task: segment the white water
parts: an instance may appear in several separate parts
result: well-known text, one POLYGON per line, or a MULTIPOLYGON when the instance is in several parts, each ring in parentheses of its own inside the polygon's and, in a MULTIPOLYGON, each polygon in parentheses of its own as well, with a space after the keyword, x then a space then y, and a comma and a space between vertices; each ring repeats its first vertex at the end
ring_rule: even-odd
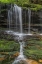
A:
POLYGON ((19 42, 20 46, 20 55, 23 55, 23 52, 24 42, 19 42))
MULTIPOLYGON (((11 4, 11 9, 10 10, 8 10, 8 16, 9 26, 9 32, 8 30, 9 34, 11 32, 11 34, 17 35, 21 36, 19 35, 24 35, 22 36, 27 35, 32 35, 30 31, 31 26, 30 28, 31 18, 31 11, 32 10, 28 9, 28 16, 29 20, 28 18, 29 23, 28 26, 29 24, 28 29, 28 33, 23 33, 22 20, 22 8, 18 6, 16 4, 12 7, 12 6, 11 4), (13 22, 12 19, 12 15, 15 11, 15 16, 16 22, 15 21, 16 25, 16 31, 17 29, 16 34, 14 30, 13 29, 13 33, 11 30, 10 32, 11 28, 11 23, 13 22), (12 14, 12 9, 11 11, 12 8, 13 10, 13 12, 12 14), (18 21, 19 23, 19 28, 18 25, 18 21)), ((13 19, 14 21, 14 18, 13 19)), ((25 19, 25 21, 26 21, 26 20, 25 19)))
POLYGON ((23 54, 23 49, 25 42, 19 42, 20 46, 20 51, 19 55, 12 64, 16 64, 22 60, 26 60, 26 59, 23 54))
POLYGON ((14 5, 13 10, 14 11, 15 11, 16 17, 16 28, 17 26, 17 22, 18 24, 17 17, 19 18, 19 23, 20 27, 19 31, 20 29, 20 35, 17 31, 16 33, 12 32, 11 33, 15 35, 18 35, 19 36, 18 40, 20 45, 20 51, 19 55, 12 64, 16 64, 17 63, 21 60, 24 60, 25 58, 23 54, 23 52, 24 42, 21 42, 19 41, 23 39, 23 35, 22 31, 23 33, 22 22, 22 11, 21 7, 19 7, 16 5, 14 5), (15 10, 14 10, 14 9, 15 9, 15 10))
POLYGON ((19 18, 20 26, 20 33, 24 32, 23 31, 22 24, 22 11, 21 7, 18 7, 19 18))
MULTIPOLYGON (((20 45, 20 52, 19 52, 19 55, 12 64, 16 64, 22 60, 26 60, 26 59, 23 53, 24 44, 26 43, 24 41, 22 41, 24 37, 28 35, 33 35, 33 34, 31 34, 30 29, 31 27, 30 27, 30 24, 31 24, 31 10, 30 9, 28 9, 28 17, 29 17, 29 26, 28 26, 28 33, 23 33, 23 27, 22 27, 22 10, 21 7, 19 7, 17 5, 14 5, 14 7, 13 7, 13 13, 15 11, 15 15, 16 15, 16 29, 17 29, 17 25, 19 21, 19 25, 21 26, 19 27, 20 33, 17 31, 17 32, 11 31, 11 22, 12 22, 12 11, 11 10, 8 10, 8 20, 9 20, 9 31, 6 31, 8 34, 12 34, 13 35, 19 36, 18 40, 20 45), (18 21, 18 20, 20 20, 18 21), (18 18, 19 18, 19 19, 18 18), (18 19, 18 20, 17 20, 18 19), (22 41, 22 42, 21 41, 22 41)), ((11 7, 12 8, 12 7, 11 7)), ((42 34, 41 34, 42 35, 42 34)))
POLYGON ((17 12, 18 14, 17 9, 17 5, 15 4, 13 8, 13 14, 15 10, 15 14, 16 18, 15 16, 16 20, 16 31, 17 29, 17 22, 18 16, 17 12))
POLYGON ((13 13, 15 10, 16 20, 16 31, 17 29, 18 21, 20 26, 20 27, 19 31, 20 29, 20 33, 22 33, 22 11, 21 7, 19 7, 15 4, 13 8, 13 13))
MULTIPOLYGON (((11 3, 10 14, 10 26, 12 23, 12 5, 11 3)), ((11 29, 11 26, 10 27, 11 29)))
MULTIPOLYGON (((12 18, 12 10, 8 10, 8 19, 7 23, 9 23, 9 30, 11 30, 12 18)), ((12 6, 11 5, 11 7, 12 7, 12 6)))
POLYGON ((8 15, 9 27, 9 31, 10 29, 10 10, 8 10, 8 15))
MULTIPOLYGON (((29 24, 28 29, 28 33, 23 33, 22 20, 22 11, 21 7, 19 7, 16 5, 14 5, 13 9, 13 13, 12 12, 12 10, 10 10, 12 9, 12 5, 11 4, 11 8, 9 11, 8 9, 8 16, 9 26, 9 30, 5 32, 9 33, 7 34, 15 35, 16 37, 16 39, 18 39, 20 46, 20 50, 19 55, 12 64, 19 64, 17 63, 21 62, 21 60, 25 61, 26 59, 23 53, 24 46, 25 42, 23 40, 24 37, 28 35, 32 36, 34 34, 31 34, 31 29, 30 31, 31 27, 30 28, 31 21, 31 11, 32 10, 28 9, 28 15, 29 21, 28 19, 29 23, 28 26, 29 24), (17 31, 16 33, 14 30, 12 32, 11 29, 12 18, 12 14, 13 14, 14 12, 15 10, 16 19, 16 23, 15 21, 16 25, 16 30, 17 30, 18 21, 20 26, 19 27, 20 32, 17 31), (18 37, 17 38, 17 36, 18 36, 18 37)), ((42 35, 41 33, 40 35, 42 35)), ((26 17, 26 14, 25 15, 26 17)), ((26 22, 26 19, 25 20, 26 22)))
POLYGON ((31 34, 30 30, 31 26, 30 28, 31 20, 31 11, 28 7, 28 15, 29 21, 28 19, 29 23, 28 30, 28 34, 31 34))

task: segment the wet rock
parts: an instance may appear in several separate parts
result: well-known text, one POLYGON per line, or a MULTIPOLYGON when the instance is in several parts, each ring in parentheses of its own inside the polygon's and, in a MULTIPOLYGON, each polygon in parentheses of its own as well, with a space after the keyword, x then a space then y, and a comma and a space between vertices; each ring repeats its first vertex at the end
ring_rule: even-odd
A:
POLYGON ((10 56, 11 60, 13 58, 16 58, 19 54, 19 52, 16 53, 10 56))
POLYGON ((2 61, 6 59, 5 56, 6 55, 0 55, 0 61, 2 61))

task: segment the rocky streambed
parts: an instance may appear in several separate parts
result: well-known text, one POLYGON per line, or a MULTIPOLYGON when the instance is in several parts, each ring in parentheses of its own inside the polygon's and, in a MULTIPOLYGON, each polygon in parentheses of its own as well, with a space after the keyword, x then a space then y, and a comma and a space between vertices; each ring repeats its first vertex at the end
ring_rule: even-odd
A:
MULTIPOLYGON (((16 36, 10 35, 4 32, 5 31, 0 31, 0 63, 3 64, 8 64, 6 63, 11 64, 12 64, 12 63, 14 60, 19 54, 19 44, 17 40, 14 40, 14 36, 15 38, 16 36)), ((24 50, 24 55, 25 55, 27 59, 24 61, 25 60, 21 60, 20 64, 26 64, 23 62, 26 62, 32 64, 42 64, 42 36, 34 36, 36 37, 32 36, 27 36, 25 41, 25 37, 24 39, 25 43, 24 50)), ((17 37, 17 38, 18 38, 19 37, 17 37)))

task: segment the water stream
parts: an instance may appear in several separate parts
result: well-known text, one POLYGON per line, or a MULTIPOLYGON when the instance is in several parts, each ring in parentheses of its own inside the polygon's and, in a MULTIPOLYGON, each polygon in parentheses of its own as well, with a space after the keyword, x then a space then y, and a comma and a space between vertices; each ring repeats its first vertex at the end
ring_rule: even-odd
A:
MULTIPOLYGON (((19 21, 19 25, 20 25, 20 33, 22 33, 23 30, 23 28, 22 28, 22 10, 21 7, 18 7, 16 4, 14 6, 15 9, 14 10, 16 15, 16 28, 19 21), (17 20, 18 19, 18 20, 17 20)), ((17 29, 17 28, 16 29, 17 29)))
MULTIPOLYGON (((13 8, 12 7, 12 5, 10 10, 9 9, 8 11, 8 15, 9 27, 9 31, 6 32, 9 34, 10 34, 20 37, 18 38, 17 38, 19 42, 20 46, 20 50, 19 55, 12 64, 19 64, 21 60, 22 62, 22 60, 25 61, 26 59, 23 53, 23 50, 25 42, 23 40, 24 37, 22 36, 31 35, 32 35, 30 31, 31 27, 30 28, 31 18, 31 11, 32 10, 28 9, 28 17, 29 19, 28 20, 29 24, 28 29, 28 33, 25 33, 24 35, 23 31, 22 20, 22 8, 18 6, 15 4, 13 7, 13 8), (15 20, 16 27, 16 31, 17 29, 17 28, 20 30, 17 31, 15 33, 14 29, 12 32, 11 27, 11 22, 13 22, 12 19, 12 15, 15 11, 15 17, 16 21, 15 20), (19 24, 19 28, 17 26, 18 26, 18 22, 19 24), (12 9, 13 9, 13 13, 12 12, 12 10, 11 9, 12 9)), ((14 18, 13 17, 13 19, 14 19, 14 18)))
MULTIPOLYGON (((11 34, 18 35, 20 36, 20 35, 32 35, 30 29, 31 29, 30 24, 31 24, 31 10, 30 9, 28 9, 28 32, 27 33, 23 33, 24 28, 23 28, 23 23, 22 23, 23 21, 22 21, 22 8, 20 7, 15 4, 14 6, 12 7, 12 5, 11 5, 11 9, 10 10, 8 10, 8 22, 9 22, 9 30, 7 31, 9 33, 11 32, 11 34), (13 29, 13 33, 12 30, 11 30, 12 26, 14 27, 13 25, 15 25, 15 28, 13 29), (15 16, 15 21, 14 21, 14 16, 15 16), (13 9, 13 13, 11 9, 13 9), (14 24, 13 22, 15 22, 14 24), (13 25, 11 25, 13 23, 13 25), (18 25, 19 24, 19 26, 18 25), (15 31, 15 30, 17 30, 15 31), (13 15, 12 14, 13 14, 13 15), (14 15, 15 14, 15 15, 14 15), (13 17, 13 18, 12 18, 13 17)), ((26 20, 25 20, 26 21, 26 20)))
POLYGON ((26 42, 19 42, 20 46, 20 51, 19 55, 12 64, 18 64, 19 63, 20 64, 20 62, 26 60, 25 55, 24 57, 23 51, 24 43, 26 42))
MULTIPOLYGON (((16 27, 16 31, 18 26, 18 22, 19 24, 19 31, 20 29, 19 33, 18 30, 17 32, 13 31, 11 31, 11 24, 12 18, 11 20, 12 15, 11 11, 12 12, 12 10, 11 9, 12 9, 12 5, 10 11, 9 9, 8 11, 8 15, 9 25, 9 31, 6 32, 9 34, 15 35, 19 37, 18 39, 20 46, 20 50, 19 55, 12 64, 18 64, 18 62, 20 62, 22 60, 26 60, 26 59, 23 53, 23 50, 25 42, 23 40, 24 37, 22 36, 31 35, 30 29, 31 17, 31 11, 32 10, 28 9, 28 15, 29 21, 28 19, 29 22, 28 33, 25 33, 24 35, 23 31, 22 20, 22 8, 16 5, 16 4, 13 6, 13 15, 15 11, 15 15, 16 23, 15 21, 16 27)), ((13 19, 14 19, 14 18, 13 17, 13 19)), ((26 20, 25 19, 25 21, 26 21, 26 20)))
POLYGON ((32 28, 30 27, 31 21, 31 11, 28 7, 28 17, 29 21, 28 19, 29 23, 28 26, 29 24, 28 29, 28 34, 31 34, 30 29, 32 28))

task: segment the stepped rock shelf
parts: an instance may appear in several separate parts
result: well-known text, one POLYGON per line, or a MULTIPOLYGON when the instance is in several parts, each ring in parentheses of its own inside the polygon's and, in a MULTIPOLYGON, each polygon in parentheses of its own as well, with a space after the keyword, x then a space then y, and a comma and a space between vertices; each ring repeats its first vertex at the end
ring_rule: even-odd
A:
MULTIPOLYGON (((31 10, 31 20, 30 21, 32 21, 30 22, 31 31, 33 29, 33 31, 36 31, 37 30, 37 32, 40 32, 41 33, 42 32, 42 9, 38 11, 32 11, 30 7, 30 10, 31 10)), ((1 13, 2 13, 2 16, 0 16, 1 17, 1 20, 0 20, 0 27, 3 27, 1 29, 4 29, 5 28, 5 29, 8 29, 9 26, 9 22, 7 21, 7 13, 8 13, 8 8, 11 9, 11 6, 13 8, 14 5, 11 4, 9 5, 9 4, 5 4, 5 6, 2 7, 6 7, 4 11, 2 9, 1 13), (8 5, 8 6, 7 6, 8 5), (7 9, 7 10, 6 10, 7 9), (3 20, 2 19, 3 19, 3 20)), ((22 25, 24 29, 23 31, 25 30, 26 31, 28 30, 28 27, 29 27, 29 21, 28 21, 29 19, 28 19, 29 17, 28 17, 28 11, 29 9, 27 8, 26 10, 25 8, 22 8, 22 25)), ((11 29, 13 29, 16 28, 16 24, 15 24, 16 19, 12 19, 12 23, 10 23, 11 26, 11 29)), ((13 16, 12 18, 15 18, 16 15, 13 14, 13 13, 12 13, 12 16, 13 16), (14 15, 14 16, 13 16, 14 15)), ((17 24, 17 27, 19 27, 19 23, 17 24)), ((10 10, 11 12, 9 13, 14 12, 12 10, 10 10)), ((4 4, 3 4, 4 5, 4 4)), ((18 20, 18 19, 17 19, 18 20)), ((18 28, 17 28, 18 29, 18 28)))

